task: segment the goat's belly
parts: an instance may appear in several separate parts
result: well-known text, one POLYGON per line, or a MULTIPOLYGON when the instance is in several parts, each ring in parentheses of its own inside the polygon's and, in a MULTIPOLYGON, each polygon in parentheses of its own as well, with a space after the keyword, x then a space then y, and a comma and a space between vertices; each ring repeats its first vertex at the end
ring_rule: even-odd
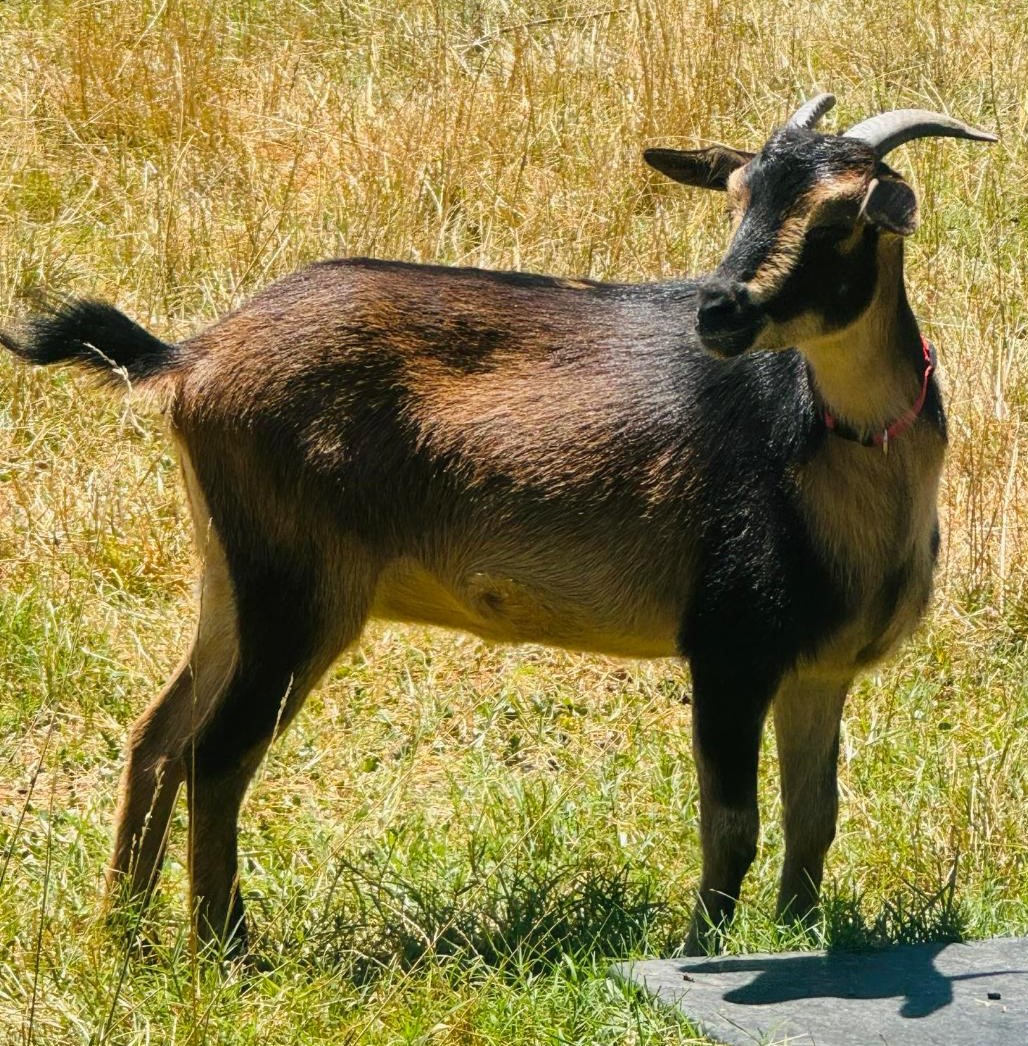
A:
POLYGON ((412 560, 398 560, 388 565, 380 576, 372 606, 372 616, 384 619, 429 624, 466 631, 491 641, 506 643, 530 642, 569 649, 640 658, 676 656, 677 619, 671 609, 657 607, 635 593, 605 591, 602 586, 577 585, 574 594, 558 586, 516 577, 498 571, 476 570, 445 576, 431 572, 412 560))

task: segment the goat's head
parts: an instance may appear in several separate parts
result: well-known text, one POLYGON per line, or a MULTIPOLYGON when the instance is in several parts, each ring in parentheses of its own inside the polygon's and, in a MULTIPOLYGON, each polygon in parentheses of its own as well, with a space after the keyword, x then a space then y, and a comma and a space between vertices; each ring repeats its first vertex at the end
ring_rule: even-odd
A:
POLYGON ((887 152, 915 138, 945 136, 995 142, 995 136, 942 115, 922 110, 898 110, 864 120, 841 135, 823 134, 812 129, 834 103, 832 95, 821 95, 808 102, 754 154, 721 146, 689 151, 650 149, 644 153, 647 163, 673 179, 689 185, 726 190, 733 226, 733 240, 717 271, 701 285, 696 327, 704 346, 723 355, 808 343, 845 329, 864 315, 874 299, 886 255, 917 227, 917 199, 906 181, 883 161, 887 152))

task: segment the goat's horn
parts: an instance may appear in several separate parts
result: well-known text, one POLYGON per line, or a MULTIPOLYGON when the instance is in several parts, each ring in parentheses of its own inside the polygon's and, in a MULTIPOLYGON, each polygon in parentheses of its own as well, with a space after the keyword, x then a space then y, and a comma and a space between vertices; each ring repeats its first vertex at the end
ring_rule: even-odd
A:
POLYGON ((879 157, 883 157, 898 146, 912 140, 928 137, 954 137, 989 142, 998 141, 998 137, 992 133, 977 129, 945 115, 921 109, 901 109, 874 116, 857 124, 845 132, 843 137, 858 139, 871 146, 879 157))
POLYGON ((821 93, 805 103, 788 120, 786 126, 795 128, 812 129, 835 104, 835 96, 828 93, 821 93))

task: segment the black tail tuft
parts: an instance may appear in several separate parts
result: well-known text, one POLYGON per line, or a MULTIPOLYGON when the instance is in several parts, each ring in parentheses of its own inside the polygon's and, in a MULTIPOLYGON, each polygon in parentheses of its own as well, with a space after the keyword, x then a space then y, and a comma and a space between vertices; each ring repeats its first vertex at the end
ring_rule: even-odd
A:
POLYGON ((178 353, 177 347, 161 341, 109 304, 89 299, 73 299, 32 317, 17 334, 0 330, 0 344, 20 358, 40 366, 71 363, 87 366, 95 370, 106 371, 112 381, 126 374, 130 381, 144 381, 174 367, 178 353))

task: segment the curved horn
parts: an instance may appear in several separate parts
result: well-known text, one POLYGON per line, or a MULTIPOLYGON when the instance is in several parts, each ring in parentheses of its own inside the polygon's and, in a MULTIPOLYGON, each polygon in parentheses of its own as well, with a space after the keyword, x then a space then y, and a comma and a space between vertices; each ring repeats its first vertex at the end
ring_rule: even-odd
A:
POLYGON ((785 126, 795 128, 812 129, 830 109, 834 107, 836 100, 834 95, 827 93, 821 93, 805 103, 790 117, 785 126))
POLYGON ((921 109, 900 109, 874 116, 857 124, 844 133, 843 137, 858 139, 870 145, 880 158, 900 145, 912 140, 928 137, 954 137, 989 142, 998 141, 998 137, 992 133, 977 129, 945 115, 921 109))

